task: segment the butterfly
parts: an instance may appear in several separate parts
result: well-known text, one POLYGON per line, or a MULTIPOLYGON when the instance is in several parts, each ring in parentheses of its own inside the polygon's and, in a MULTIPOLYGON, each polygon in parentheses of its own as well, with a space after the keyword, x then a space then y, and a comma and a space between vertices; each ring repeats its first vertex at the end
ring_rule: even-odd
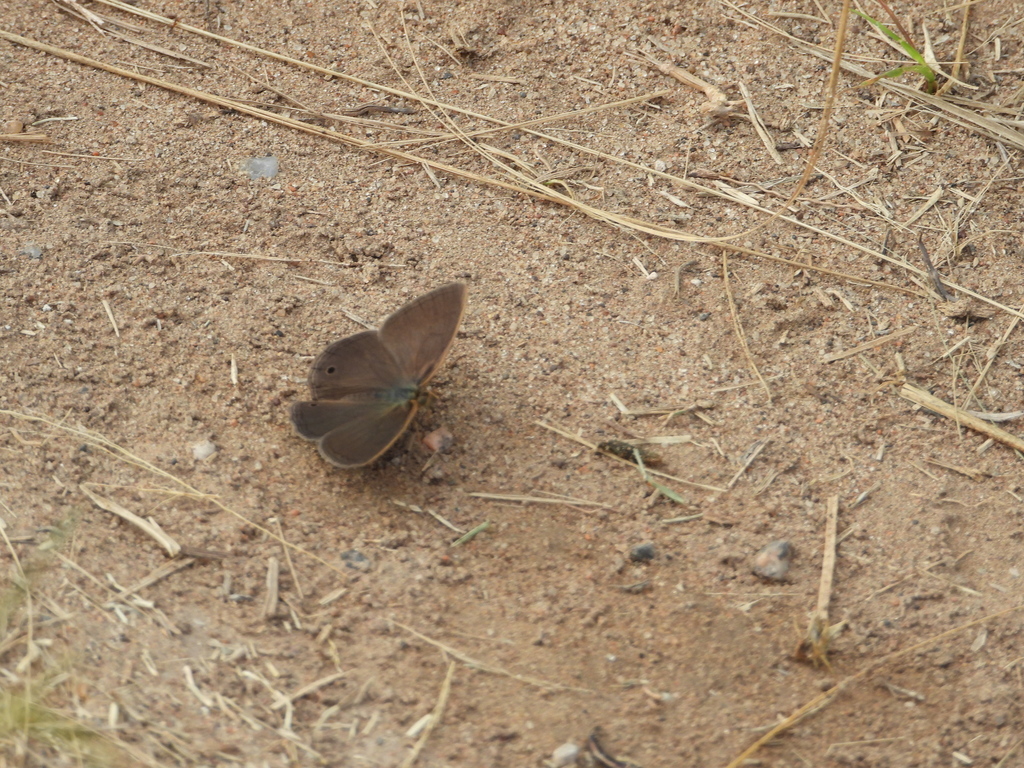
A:
POLYGON ((363 466, 380 457, 406 429, 420 407, 429 403, 431 395, 426 386, 444 360, 453 342, 466 305, 467 287, 460 283, 451 283, 440 287, 406 304, 389 316, 378 330, 368 330, 332 343, 314 360, 309 377, 311 400, 292 404, 291 420, 299 436, 317 443, 321 455, 330 463, 347 468, 363 466))

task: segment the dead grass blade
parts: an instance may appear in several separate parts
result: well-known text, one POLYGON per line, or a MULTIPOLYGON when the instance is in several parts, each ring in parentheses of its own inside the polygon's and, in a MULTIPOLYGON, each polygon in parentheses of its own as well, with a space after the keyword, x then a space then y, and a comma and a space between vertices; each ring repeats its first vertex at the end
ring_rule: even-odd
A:
POLYGON ((600 502, 553 494, 549 496, 532 496, 520 494, 477 492, 469 492, 467 496, 496 501, 502 501, 515 503, 563 505, 573 507, 588 507, 593 506, 608 509, 614 509, 613 506, 600 502))

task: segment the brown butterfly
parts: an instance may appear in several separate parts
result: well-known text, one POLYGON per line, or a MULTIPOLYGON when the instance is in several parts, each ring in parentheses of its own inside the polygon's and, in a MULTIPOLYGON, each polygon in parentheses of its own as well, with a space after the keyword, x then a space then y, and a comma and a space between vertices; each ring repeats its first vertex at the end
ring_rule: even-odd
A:
POLYGON ((298 434, 306 439, 316 441, 321 455, 332 464, 348 468, 365 465, 380 457, 404 431, 420 407, 430 402, 430 394, 425 386, 443 362, 454 339, 466 305, 467 287, 460 283, 450 283, 407 303, 387 318, 378 330, 361 332, 329 345, 314 362, 309 377, 311 400, 293 404, 290 417, 298 434))

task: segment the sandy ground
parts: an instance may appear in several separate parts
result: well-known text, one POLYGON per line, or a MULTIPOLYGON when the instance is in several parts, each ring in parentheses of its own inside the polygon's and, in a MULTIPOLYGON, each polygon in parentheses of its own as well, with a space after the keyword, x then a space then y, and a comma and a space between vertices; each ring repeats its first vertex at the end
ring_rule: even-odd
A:
MULTIPOLYGON (((138 6, 180 21, 175 29, 94 4, 90 10, 138 27, 109 37, 41 0, 0 9, 0 28, 133 72, 254 104, 327 130, 522 187, 527 176, 578 202, 577 208, 312 134, 0 39, 0 122, 50 136, 51 143, 0 142, 0 520, 4 529, 0 765, 148 765, 541 766, 561 744, 582 746, 581 765, 599 765, 585 744, 596 728, 608 756, 640 766, 725 766, 787 716, 811 708, 745 765, 1024 766, 1021 461, 1014 449, 900 397, 904 383, 976 412, 1020 411, 1024 350, 1013 309, 1024 304, 1020 137, 1011 121, 999 140, 914 97, 919 78, 905 75, 906 95, 844 74, 822 159, 791 214, 733 242, 803 268, 672 235, 733 236, 767 220, 793 190, 819 126, 830 65, 722 4, 615 2, 149 2, 138 6), (456 279, 469 287, 469 305, 450 355, 432 385, 440 398, 382 460, 363 470, 334 469, 290 428, 289 405, 306 397, 309 363, 323 348, 433 288, 456 279), (831 497, 840 504, 830 622, 846 622, 820 667, 795 654, 817 602, 831 497), (542 124, 452 140, 493 124, 199 37, 180 23, 511 124, 576 112, 542 124), (640 54, 683 67, 737 101, 747 89, 777 161, 741 106, 716 120, 704 94, 661 73, 640 54), (635 467, 594 452, 587 443, 661 436, 659 491, 635 467), (789 541, 793 564, 781 582, 754 575, 755 553, 773 541, 789 541), (156 523, 183 551, 172 559, 155 539, 110 511, 117 505, 156 523), (242 163, 272 154, 280 163, 276 178, 250 180, 242 163), (432 457, 420 438, 440 426, 455 436, 450 452, 432 457), (955 301, 944 301, 923 272, 919 237, 955 301), (616 226, 578 211, 582 205, 651 225, 616 226), (432 730, 414 729, 441 699, 444 713, 432 730), (580 112, 667 89, 653 100, 580 112), (461 532, 491 524, 466 544, 439 517, 461 532), (368 102, 407 110, 353 114, 368 102), (475 493, 519 495, 534 501, 492 500, 475 493)), ((999 1, 972 6, 960 85, 944 97, 970 113, 1018 120, 1024 71, 1019 5, 999 1)), ((803 41, 832 49, 837 7, 808 2, 777 8, 757 1, 745 10, 803 41)), ((895 9, 921 45, 923 24, 939 61, 955 59, 963 10, 920 3, 895 9)), ((854 18, 846 51, 874 73, 906 61, 854 18)))

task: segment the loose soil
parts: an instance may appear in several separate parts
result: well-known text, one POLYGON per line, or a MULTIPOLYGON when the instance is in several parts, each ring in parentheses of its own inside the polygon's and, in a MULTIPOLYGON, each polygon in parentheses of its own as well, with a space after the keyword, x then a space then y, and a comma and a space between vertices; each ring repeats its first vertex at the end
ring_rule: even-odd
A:
MULTIPOLYGON (((0 494, 5 580, 0 650, 7 710, 29 689, 40 708, 0 728, 0 765, 399 765, 413 754, 412 726, 433 711, 451 672, 443 713, 416 757, 416 766, 539 766, 566 741, 583 746, 596 727, 609 754, 642 767, 727 765, 777 723, 843 681, 849 682, 745 765, 1024 766, 1023 538, 1021 458, 1010 448, 899 397, 905 381, 975 412, 1021 411, 1024 349, 1014 315, 989 304, 944 302, 921 271, 920 239, 958 302, 965 288, 1011 309, 1024 304, 1020 152, 860 77, 843 74, 822 158, 788 221, 777 219, 735 244, 808 265, 802 268, 601 222, 567 206, 325 139, 0 39, 0 121, 20 120, 52 143, 0 142, 0 494), (337 470, 294 434, 287 416, 316 353, 421 294, 453 279, 468 284, 469 306, 449 358, 432 384, 440 398, 382 460, 362 470, 337 470), (839 536, 829 620, 845 624, 818 667, 795 655, 818 599, 828 499, 839 497, 839 536), (541 425, 541 421, 592 443, 668 434, 691 439, 653 447, 670 479, 653 477, 541 425), (793 564, 782 582, 763 581, 751 571, 756 552, 778 539, 792 544, 793 564), (173 561, 155 540, 93 500, 153 518, 185 551, 173 561), (250 180, 241 164, 271 154, 281 162, 276 178, 250 180), (450 452, 432 457, 421 437, 442 426, 456 437, 450 452), (45 718, 99 735, 60 741, 45 718), (462 531, 491 523, 466 544, 434 514, 462 531), (632 411, 668 407, 675 415, 624 415, 613 398, 632 411), (809 268, 819 267, 884 284, 871 286, 809 268), (536 501, 492 500, 473 493, 521 495, 536 501), (873 348, 835 360, 829 357, 879 339, 873 348), (652 543, 653 560, 632 556, 652 543)), ((513 123, 543 118, 669 89, 664 96, 533 127, 636 165, 595 158, 519 128, 459 143, 414 133, 488 128, 484 121, 440 111, 94 4, 89 9, 139 26, 127 33, 174 55, 105 35, 43 0, 26 0, 0 10, 2 29, 129 70, 318 122, 296 106, 334 115, 371 103, 414 109, 415 113, 365 113, 317 123, 367 142, 396 142, 422 157, 508 180, 478 149, 588 206, 710 238, 740 234, 781 208, 804 169, 821 116, 830 67, 719 2, 266 2, 145 0, 139 7, 274 52, 513 123), (657 71, 638 51, 686 69, 738 100, 745 85, 781 160, 775 163, 745 113, 714 117, 705 95, 657 71), (718 197, 672 182, 660 172, 701 183, 718 197)), ((958 98, 975 99, 1017 120, 1024 69, 1019 5, 999 1, 973 5, 958 98)), ((838 9, 801 1, 779 18, 762 2, 744 8, 805 41, 832 48, 838 9)), ((915 2, 895 9, 915 38, 925 24, 938 60, 955 59, 962 9, 915 2)), ((846 48, 874 73, 907 62, 854 18, 846 48)))

